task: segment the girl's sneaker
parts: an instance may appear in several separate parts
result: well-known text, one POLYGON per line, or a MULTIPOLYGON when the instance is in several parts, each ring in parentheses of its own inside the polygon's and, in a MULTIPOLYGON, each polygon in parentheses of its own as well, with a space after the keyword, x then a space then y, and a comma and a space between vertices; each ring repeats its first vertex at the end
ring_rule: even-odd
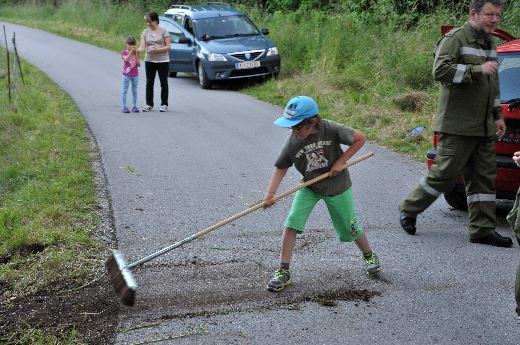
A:
POLYGON ((160 112, 166 112, 168 109, 169 108, 165 105, 161 105, 160 110, 160 112))
POLYGON ((147 105, 143 107, 142 110, 144 112, 148 112, 153 111, 153 107, 148 105, 147 105))
POLYGON ((290 271, 287 269, 277 269, 274 274, 272 278, 268 281, 267 288, 269 291, 278 292, 282 291, 284 288, 292 283, 292 280, 290 275, 290 271))
POLYGON ((140 112, 139 111, 138 107, 134 105, 132 109, 132 112, 136 113, 140 112))
POLYGON ((122 113, 130 113, 130 111, 127 107, 123 107, 122 109, 122 113))

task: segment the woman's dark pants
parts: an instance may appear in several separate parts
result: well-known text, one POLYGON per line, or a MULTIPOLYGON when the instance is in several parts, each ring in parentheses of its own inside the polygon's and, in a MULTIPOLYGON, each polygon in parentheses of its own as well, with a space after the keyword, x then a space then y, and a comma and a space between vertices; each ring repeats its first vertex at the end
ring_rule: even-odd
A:
POLYGON ((169 94, 168 85, 169 62, 156 63, 145 61, 146 83, 146 104, 153 107, 154 104, 153 99, 155 75, 158 73, 161 87, 161 105, 165 105, 168 106, 168 92, 169 94))

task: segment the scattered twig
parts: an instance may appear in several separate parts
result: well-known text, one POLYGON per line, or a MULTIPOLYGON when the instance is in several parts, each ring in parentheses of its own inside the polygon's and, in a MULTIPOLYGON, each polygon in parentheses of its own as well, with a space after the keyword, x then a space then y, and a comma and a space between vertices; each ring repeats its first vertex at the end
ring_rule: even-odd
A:
POLYGON ((141 329, 154 327, 159 325, 163 322, 157 322, 153 323, 145 324, 137 326, 131 328, 127 328, 120 330, 121 333, 125 333, 130 332, 135 330, 139 330, 141 329))

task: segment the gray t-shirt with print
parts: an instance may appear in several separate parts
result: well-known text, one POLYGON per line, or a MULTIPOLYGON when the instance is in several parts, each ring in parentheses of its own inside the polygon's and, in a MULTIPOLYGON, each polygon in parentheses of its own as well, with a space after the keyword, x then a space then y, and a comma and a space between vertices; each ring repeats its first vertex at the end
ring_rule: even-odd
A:
MULTIPOLYGON (((282 169, 289 168, 294 164, 295 168, 303 175, 303 181, 307 181, 329 171, 333 164, 344 152, 341 147, 341 144, 350 145, 354 142, 354 129, 326 120, 321 120, 319 131, 303 140, 297 138, 295 134, 291 133, 277 159, 275 163, 276 167, 282 169)), ((327 178, 309 186, 311 190, 321 195, 328 196, 332 196, 340 194, 352 186, 352 184, 348 170, 346 169, 339 174, 333 177, 327 178)))
POLYGON ((157 63, 165 62, 169 62, 169 51, 159 53, 151 54, 148 53, 148 50, 152 48, 161 48, 166 46, 165 39, 170 36, 169 32, 158 25, 157 30, 154 31, 149 28, 144 30, 141 35, 141 40, 146 42, 145 46, 146 50, 145 61, 157 63))

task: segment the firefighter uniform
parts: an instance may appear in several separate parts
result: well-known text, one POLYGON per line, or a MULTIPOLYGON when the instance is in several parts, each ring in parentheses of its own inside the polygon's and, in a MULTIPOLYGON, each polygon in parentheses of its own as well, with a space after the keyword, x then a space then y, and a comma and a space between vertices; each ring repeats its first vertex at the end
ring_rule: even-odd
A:
POLYGON ((490 35, 482 36, 467 22, 462 26, 447 33, 437 44, 433 68, 433 78, 441 83, 439 110, 435 116, 433 129, 439 136, 436 159, 436 163, 405 200, 400 203, 400 210, 403 215, 414 218, 432 204, 441 194, 450 190, 456 177, 462 172, 464 178, 469 214, 469 236, 473 241, 494 234, 496 222, 495 210, 496 206, 495 175, 496 177, 495 144, 497 136, 496 120, 503 119, 499 96, 498 75, 483 75, 480 65, 487 61, 497 61, 496 46, 490 35))

